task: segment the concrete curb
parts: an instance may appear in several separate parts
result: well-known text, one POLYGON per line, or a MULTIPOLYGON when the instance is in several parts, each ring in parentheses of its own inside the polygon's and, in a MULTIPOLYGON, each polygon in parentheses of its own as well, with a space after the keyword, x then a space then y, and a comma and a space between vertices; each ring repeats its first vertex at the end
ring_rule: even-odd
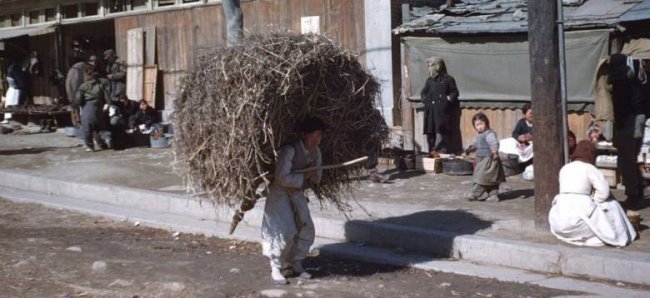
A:
MULTIPOLYGON (((568 276, 585 277, 639 284, 650 285, 650 253, 570 247, 504 239, 494 239, 477 235, 457 235, 448 232, 403 226, 395 224, 327 218, 314 209, 312 213, 319 239, 317 245, 327 249, 327 245, 336 242, 350 242, 382 247, 399 247, 444 257, 451 257, 472 262, 568 276)), ((263 204, 257 204, 256 208, 248 212, 233 236, 226 233, 233 213, 227 208, 213 208, 195 198, 188 196, 108 185, 71 182, 0 170, 0 194, 16 200, 32 202, 120 219, 139 221, 150 226, 243 240, 260 241, 259 230, 263 212, 263 204)))

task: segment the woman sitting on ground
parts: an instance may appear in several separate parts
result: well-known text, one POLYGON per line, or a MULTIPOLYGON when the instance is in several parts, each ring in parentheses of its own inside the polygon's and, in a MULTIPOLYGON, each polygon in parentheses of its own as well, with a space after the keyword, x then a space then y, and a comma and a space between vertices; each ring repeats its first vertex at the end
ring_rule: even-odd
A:
POLYGON ((532 163, 533 153, 533 111, 531 105, 528 103, 522 107, 523 116, 517 123, 512 134, 512 138, 507 138, 500 141, 500 152, 507 154, 512 154, 517 155, 519 164, 522 169, 532 163))
POLYGON ((560 192, 554 199, 549 215, 549 222, 552 233, 559 239, 568 243, 581 246, 602 246, 606 244, 618 247, 622 247, 631 243, 638 236, 620 205, 610 194, 609 185, 603 174, 594 166, 597 152, 594 144, 588 140, 584 140, 578 143, 572 158, 572 162, 563 166, 559 173, 560 187, 560 192))
POLYGON ((139 108, 137 112, 129 118, 129 128, 126 133, 132 133, 136 131, 144 132, 148 133, 148 131, 154 123, 156 123, 157 118, 157 114, 155 110, 149 106, 146 100, 142 99, 139 102, 139 108))

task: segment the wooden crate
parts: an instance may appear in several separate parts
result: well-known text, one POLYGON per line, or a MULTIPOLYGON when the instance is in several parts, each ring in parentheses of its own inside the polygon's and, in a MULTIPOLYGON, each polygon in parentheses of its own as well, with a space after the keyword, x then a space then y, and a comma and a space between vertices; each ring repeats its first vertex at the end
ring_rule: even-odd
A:
POLYGON ((416 169, 418 169, 423 170, 427 172, 442 173, 442 158, 430 158, 423 156, 420 156, 416 157, 416 169))

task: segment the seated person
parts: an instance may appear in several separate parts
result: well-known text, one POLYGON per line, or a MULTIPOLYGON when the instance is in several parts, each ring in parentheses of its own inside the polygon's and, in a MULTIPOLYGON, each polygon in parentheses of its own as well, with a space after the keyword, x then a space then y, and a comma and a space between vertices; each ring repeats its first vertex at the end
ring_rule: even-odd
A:
POLYGON ((155 110, 149 106, 146 100, 142 99, 139 102, 139 108, 137 112, 129 118, 128 124, 129 130, 128 128, 127 133, 132 133, 136 131, 144 132, 145 133, 149 133, 153 125, 157 119, 157 114, 155 110))
POLYGON ((523 106, 522 111, 524 115, 517 123, 513 132, 511 138, 500 140, 500 152, 507 154, 514 154, 518 156, 518 160, 521 166, 525 167, 532 162, 533 154, 532 138, 533 128, 533 113, 531 105, 528 103, 523 106))
POLYGON ((568 130, 568 136, 567 140, 569 152, 569 158, 575 151, 575 149, 577 145, 577 142, 575 134, 570 130, 568 130))
POLYGON ((599 126, 595 124, 593 124, 589 126, 587 133, 589 139, 592 143, 596 144, 601 141, 604 141, 605 139, 603 135, 599 126))
POLYGON ((618 247, 622 247, 631 243, 637 235, 620 204, 611 196, 608 182, 602 173, 594 166, 596 158, 596 146, 588 140, 584 140, 578 143, 571 162, 563 166, 559 173, 560 191, 554 198, 548 217, 551 231, 557 238, 568 243, 581 246, 602 246, 606 244, 618 247))
POLYGON ((125 95, 127 94, 121 94, 120 99, 117 103, 116 101, 116 106, 119 107, 120 113, 125 119, 129 119, 131 116, 136 114, 139 108, 139 103, 136 101, 131 100, 125 95))

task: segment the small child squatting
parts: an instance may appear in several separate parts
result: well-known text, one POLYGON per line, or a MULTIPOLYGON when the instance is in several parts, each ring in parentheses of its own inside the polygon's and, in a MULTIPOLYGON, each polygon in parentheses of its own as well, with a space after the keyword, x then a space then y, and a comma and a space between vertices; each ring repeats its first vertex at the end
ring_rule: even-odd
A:
POLYGON ((468 154, 475 151, 476 165, 474 169, 472 189, 470 193, 465 194, 465 199, 472 201, 477 200, 482 201, 495 202, 499 202, 498 192, 500 183, 505 182, 505 177, 498 153, 499 145, 498 139, 496 133, 490 129, 489 120, 485 114, 478 113, 473 116, 472 121, 474 127, 478 133, 473 142, 464 152, 468 154))

